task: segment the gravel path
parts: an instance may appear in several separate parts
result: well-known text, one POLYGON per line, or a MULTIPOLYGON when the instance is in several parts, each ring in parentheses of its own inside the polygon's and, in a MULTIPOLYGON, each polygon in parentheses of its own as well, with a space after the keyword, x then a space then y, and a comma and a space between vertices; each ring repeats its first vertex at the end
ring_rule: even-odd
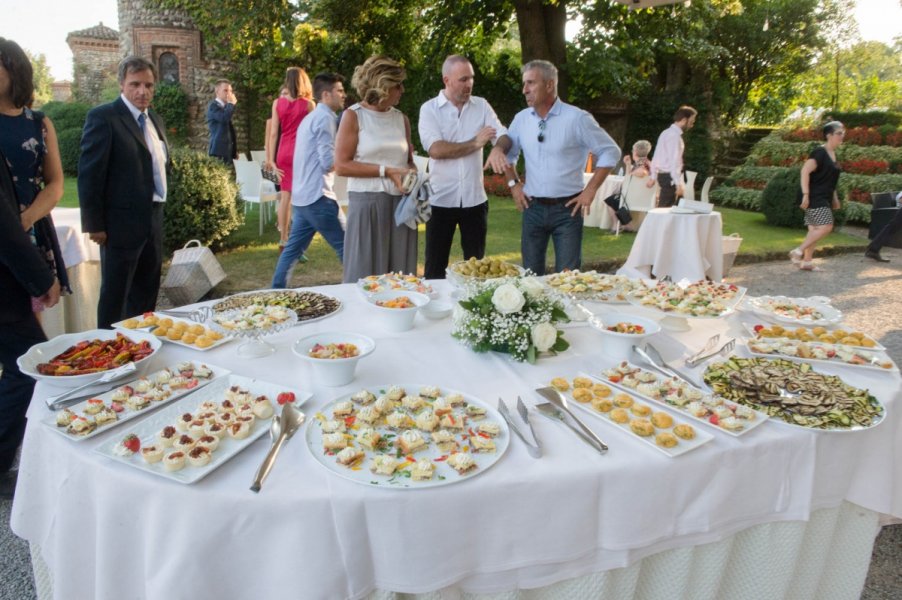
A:
MULTIPOLYGON (((749 288, 753 295, 827 296, 833 299, 833 305, 843 312, 847 326, 869 333, 886 346, 890 355, 897 364, 902 363, 902 251, 886 247, 882 253, 893 262, 881 265, 856 253, 815 260, 821 271, 801 272, 788 261, 750 264, 735 266, 726 280, 749 288)), ((884 527, 877 540, 870 570, 861 599, 866 600, 888 600, 902 597, 902 524, 884 527)), ((0 517, 4 525, 0 528, 0 576, 0 600, 27 600, 35 597, 32 581, 27 544, 13 535, 8 528, 11 501, 0 501, 0 517)))

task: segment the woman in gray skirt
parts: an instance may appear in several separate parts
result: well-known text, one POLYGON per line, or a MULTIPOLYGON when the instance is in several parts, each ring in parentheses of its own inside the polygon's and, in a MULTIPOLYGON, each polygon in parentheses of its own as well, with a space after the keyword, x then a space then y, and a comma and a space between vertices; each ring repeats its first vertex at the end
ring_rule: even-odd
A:
POLYGON ((417 274, 417 232, 404 225, 395 226, 393 216, 402 196, 403 180, 409 171, 415 171, 409 121, 405 115, 395 108, 404 92, 405 71, 398 62, 383 56, 373 56, 356 68, 351 82, 362 100, 345 111, 337 133, 335 152, 335 173, 347 177, 349 201, 344 249, 343 282, 354 282, 363 277, 395 271, 417 274))

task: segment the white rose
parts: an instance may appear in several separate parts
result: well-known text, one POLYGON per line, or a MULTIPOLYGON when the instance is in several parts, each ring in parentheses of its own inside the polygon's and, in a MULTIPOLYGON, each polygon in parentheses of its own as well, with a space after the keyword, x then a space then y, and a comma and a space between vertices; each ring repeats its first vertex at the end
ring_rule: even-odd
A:
POLYGON ((534 277, 526 277, 520 280, 520 287, 529 297, 535 298, 543 295, 545 290, 544 284, 534 277))
POLYGON ((545 322, 534 326, 531 331, 531 335, 533 343, 538 351, 542 352, 547 351, 554 345, 557 339, 557 331, 555 327, 549 323, 545 322))
POLYGON ((521 310, 525 303, 525 297, 515 285, 511 284, 501 284, 494 292, 492 298, 492 302, 495 308, 502 314, 508 314, 517 312, 521 310))

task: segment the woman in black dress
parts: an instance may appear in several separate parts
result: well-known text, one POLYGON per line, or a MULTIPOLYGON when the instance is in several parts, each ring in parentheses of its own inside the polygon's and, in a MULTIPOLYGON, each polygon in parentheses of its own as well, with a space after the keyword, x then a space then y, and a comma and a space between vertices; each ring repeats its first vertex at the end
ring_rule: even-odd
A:
POLYGON ((808 227, 808 234, 801 245, 790 252, 790 257, 793 262, 798 263, 801 270, 811 271, 817 269, 812 262, 814 248, 817 242, 832 231, 834 222, 832 210, 840 209, 840 204, 836 189, 840 171, 837 161, 835 151, 842 144, 845 132, 843 124, 837 121, 832 121, 823 126, 823 133, 826 141, 823 145, 813 150, 801 169, 801 189, 802 197, 800 208, 805 211, 805 223, 808 227))

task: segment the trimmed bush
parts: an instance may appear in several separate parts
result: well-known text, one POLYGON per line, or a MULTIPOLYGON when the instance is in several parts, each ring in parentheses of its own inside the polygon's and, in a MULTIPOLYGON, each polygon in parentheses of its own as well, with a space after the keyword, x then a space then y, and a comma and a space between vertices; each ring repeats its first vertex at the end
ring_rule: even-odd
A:
POLYGON ((162 118, 166 126, 168 140, 171 145, 185 146, 188 134, 188 98, 179 83, 160 82, 156 87, 153 100, 153 108, 162 118))
POLYGON ((720 186, 712 191, 710 195, 711 202, 721 206, 736 208, 756 212, 760 211, 761 191, 729 186, 720 186))
POLYGON ((829 117, 826 122, 830 120, 837 120, 842 122, 847 128, 862 127, 879 127, 885 125, 891 125, 897 127, 902 127, 902 113, 890 111, 869 111, 865 112, 832 112, 824 117, 829 117))
MULTIPOLYGON (((785 171, 786 167, 772 166, 756 166, 742 165, 734 170, 728 178, 727 183, 739 184, 737 183, 744 180, 749 181, 766 183, 776 175, 785 171)), ((743 188, 749 186, 739 186, 743 188)))
POLYGON ((70 128, 61 131, 57 129, 57 136, 63 170, 66 175, 77 176, 77 171, 78 163, 80 156, 80 149, 82 134, 82 128, 70 128))
POLYGON ((42 106, 41 110, 45 115, 51 119, 55 128, 58 133, 70 129, 77 129, 80 131, 83 129, 87 114, 91 108, 89 104, 77 102, 64 102, 52 101, 42 106))
POLYGON ((219 161, 208 157, 205 153, 183 148, 172 148, 172 168, 168 177, 168 189, 164 223, 166 252, 170 253, 192 239, 199 239, 202 244, 215 246, 243 223, 243 204, 239 197, 237 185, 234 181, 232 172, 219 161))
POLYGON ((761 194, 761 209, 768 223, 772 225, 795 228, 804 228, 804 212, 799 209, 797 195, 800 188, 800 168, 790 168, 772 178, 761 194))

